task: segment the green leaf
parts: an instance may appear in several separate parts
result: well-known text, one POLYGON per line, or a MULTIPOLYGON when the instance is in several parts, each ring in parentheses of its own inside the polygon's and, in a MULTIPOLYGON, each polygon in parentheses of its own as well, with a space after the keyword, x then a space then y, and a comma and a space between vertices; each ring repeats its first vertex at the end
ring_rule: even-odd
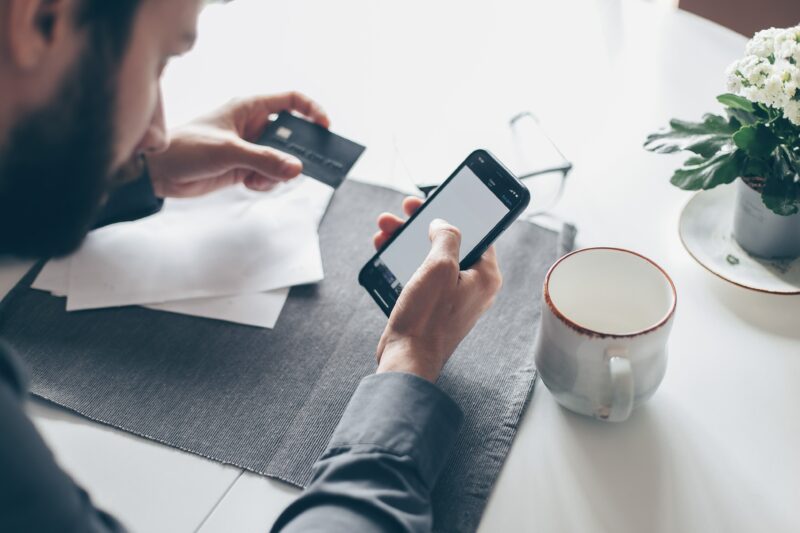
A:
POLYGON ((756 125, 745 126, 733 135, 733 140, 738 148, 743 150, 750 156, 756 158, 767 158, 775 149, 779 145, 780 141, 770 129, 761 123, 756 125))
POLYGON ((751 125, 765 120, 753 113, 747 112, 740 109, 727 108, 726 113, 729 117, 731 121, 736 120, 742 125, 751 125))
POLYGON ((786 160, 788 165, 790 173, 793 173, 795 175, 800 175, 800 155, 785 145, 781 146, 782 157, 786 160))
POLYGON ((756 111, 754 104, 745 98, 731 93, 726 93, 717 97, 718 102, 732 109, 739 109, 746 112, 753 113, 756 111))
POLYGON ((775 178, 767 180, 762 195, 762 199, 765 205, 776 214, 784 216, 788 216, 800 212, 800 183, 794 181, 794 179, 784 179, 775 178))
MULTIPOLYGON (((764 121, 768 121, 773 117, 776 112, 773 108, 765 104, 759 103, 754 103, 755 110, 754 114, 762 120, 764 121)), ((777 114, 781 114, 778 111, 777 114)))
POLYGON ((724 148, 732 146, 731 137, 739 128, 741 124, 738 120, 734 119, 729 120, 721 116, 710 114, 705 114, 701 123, 676 120, 670 121, 670 128, 648 136, 644 146, 648 150, 658 153, 674 153, 679 151, 688 150, 707 158, 711 157, 724 148))
POLYGON ((672 184, 686 190, 710 189, 719 185, 733 182, 740 174, 740 170, 746 155, 738 149, 732 152, 722 152, 708 159, 690 158, 683 167, 675 172, 671 180, 672 184))
POLYGON ((776 157, 764 161, 771 164, 764 174, 766 179, 762 193, 762 199, 765 205, 776 214, 786 216, 800 212, 800 182, 798 177, 795 154, 785 146, 782 146, 776 157))
POLYGON ((772 166, 771 161, 759 158, 754 158, 747 156, 743 158, 743 161, 740 168, 740 177, 754 177, 761 178, 770 175, 772 166))

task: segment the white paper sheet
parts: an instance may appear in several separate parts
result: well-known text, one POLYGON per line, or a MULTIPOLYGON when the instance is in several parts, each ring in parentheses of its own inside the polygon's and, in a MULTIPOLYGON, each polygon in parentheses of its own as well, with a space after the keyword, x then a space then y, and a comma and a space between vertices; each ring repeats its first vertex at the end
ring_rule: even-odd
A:
MULTIPOLYGON (((273 190, 269 194, 276 198, 286 197, 296 199, 303 199, 307 201, 309 205, 309 213, 318 228, 335 192, 333 188, 315 179, 305 176, 300 177, 282 185, 273 190)), ((256 199, 265 194, 244 189, 243 193, 251 197, 256 199)))
POLYGON ((71 258, 70 257, 59 259, 54 259, 45 264, 45 265, 31 285, 33 289, 49 292, 55 296, 60 297, 67 297, 69 281, 69 266, 71 258))
MULTIPOLYGON (((289 288, 284 288, 261 293, 246 294, 224 297, 215 297, 186 300, 147 305, 145 307, 156 310, 202 317, 267 328, 274 328, 289 294, 289 288)), ((309 203, 309 214, 318 226, 334 193, 332 188, 313 179, 300 177, 268 194, 274 197, 286 197, 305 198, 309 203)), ((67 296, 69 283, 70 258, 49 261, 32 284, 32 288, 49 292, 56 296, 67 296)), ((211 197, 189 200, 169 201, 168 209, 190 209, 203 205, 214 205, 220 199, 211 197)), ((256 200, 264 197, 264 193, 241 190, 236 194, 236 198, 256 200)))
POLYGON ((270 329, 274 328, 290 292, 290 288, 284 288, 262 293, 247 294, 225 297, 219 297, 177 301, 160 304, 154 304, 143 306, 150 309, 225 321, 270 329))
MULTIPOLYGON (((145 305, 146 308, 161 311, 207 318, 266 328, 274 328, 287 299, 290 289, 284 288, 262 293, 246 294, 227 297, 219 297, 177 301, 158 304, 145 305)), ((32 288, 48 292, 58 297, 66 297, 69 280, 69 258, 49 261, 32 284, 32 288)))
POLYGON ((69 276, 67 310, 75 310, 137 304, 151 304, 181 300, 254 293, 320 281, 323 276, 316 228, 332 194, 332 188, 304 177, 265 195, 241 188, 229 189, 203 198, 168 202, 161 214, 139 221, 115 225, 92 232, 79 252, 72 257, 69 276))

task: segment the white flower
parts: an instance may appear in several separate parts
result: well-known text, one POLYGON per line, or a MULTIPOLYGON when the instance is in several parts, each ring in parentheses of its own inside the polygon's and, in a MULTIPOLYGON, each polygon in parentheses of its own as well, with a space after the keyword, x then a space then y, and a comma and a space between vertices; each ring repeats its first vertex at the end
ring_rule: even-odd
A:
POLYGON ((739 94, 743 88, 742 82, 742 78, 736 71, 735 65, 731 65, 727 70, 727 85, 728 91, 735 94, 739 94))
POLYGON ((795 125, 800 126, 800 101, 793 100, 788 102, 784 108, 784 113, 785 117, 795 125))
POLYGON ((774 42, 774 58, 788 59, 791 58, 796 61, 797 54, 800 53, 800 26, 785 30, 776 36, 774 42))
POLYGON ((753 102, 760 103, 782 111, 786 118, 796 124, 800 125, 800 81, 800 25, 786 29, 771 28, 757 33, 747 45, 745 56, 731 65, 726 72, 728 90, 753 102))
POLYGON ((761 102, 773 107, 782 107, 785 102, 785 95, 783 91, 783 82, 779 73, 770 74, 763 85, 763 88, 758 96, 761 102))
POLYGON ((791 100, 798 95, 798 89, 800 89, 800 69, 795 68, 793 72, 787 72, 786 74, 788 77, 784 79, 784 90, 791 100))
POLYGON ((747 43, 745 51, 747 55, 766 58, 774 52, 774 45, 775 37, 784 30, 781 30, 774 27, 757 32, 751 40, 747 43))

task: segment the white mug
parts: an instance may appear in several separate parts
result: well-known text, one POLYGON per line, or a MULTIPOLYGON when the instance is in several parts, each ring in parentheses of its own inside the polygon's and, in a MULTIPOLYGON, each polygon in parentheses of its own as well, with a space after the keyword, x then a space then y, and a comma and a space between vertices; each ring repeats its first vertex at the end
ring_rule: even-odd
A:
POLYGON ((664 376, 667 359, 667 341, 673 323, 677 301, 677 293, 673 282, 664 270, 652 261, 634 252, 615 248, 588 248, 566 255, 553 265, 546 276, 543 295, 544 301, 536 350, 536 365, 543 382, 561 405, 573 411, 607 421, 625 421, 630 415, 633 408, 652 396, 664 376))

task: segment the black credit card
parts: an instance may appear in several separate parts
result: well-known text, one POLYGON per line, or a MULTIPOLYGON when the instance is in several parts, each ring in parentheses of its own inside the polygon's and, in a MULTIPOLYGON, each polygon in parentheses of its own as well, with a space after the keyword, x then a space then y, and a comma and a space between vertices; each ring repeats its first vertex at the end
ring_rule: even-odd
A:
POLYGON ((325 128, 284 111, 267 128, 257 143, 277 149, 295 156, 303 163, 303 173, 335 188, 342 183, 350 170, 364 151, 365 147, 331 132, 325 128))

